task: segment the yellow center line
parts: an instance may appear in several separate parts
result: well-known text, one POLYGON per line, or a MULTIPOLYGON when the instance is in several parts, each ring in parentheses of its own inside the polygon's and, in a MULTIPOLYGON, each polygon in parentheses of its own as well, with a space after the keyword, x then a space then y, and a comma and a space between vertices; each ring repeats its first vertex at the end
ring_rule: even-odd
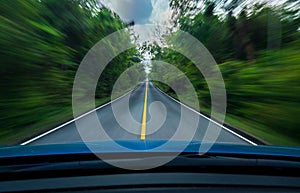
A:
POLYGON ((145 140, 146 134, 146 122, 147 118, 146 120, 147 116, 147 103, 148 87, 148 82, 146 82, 146 87, 144 99, 144 107, 143 112, 142 123, 141 134, 140 138, 141 140, 145 140))

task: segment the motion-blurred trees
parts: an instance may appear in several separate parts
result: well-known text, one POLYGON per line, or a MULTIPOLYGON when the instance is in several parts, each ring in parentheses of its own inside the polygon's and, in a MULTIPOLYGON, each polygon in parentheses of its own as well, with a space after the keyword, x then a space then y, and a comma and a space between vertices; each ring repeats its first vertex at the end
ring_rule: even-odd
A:
MULTIPOLYGON (((1 61, 0 76, 0 122, 1 126, 0 133, 0 144, 16 142, 66 119, 72 115, 71 108, 73 79, 80 62, 91 47, 100 40, 111 33, 126 27, 119 17, 94 0, 3 0, 0 3, 0 43, 1 47, 0 54, 1 61)), ((109 98, 112 86, 119 75, 128 67, 138 61, 138 53, 134 48, 117 56, 107 67, 105 77, 100 80, 96 95, 99 99, 109 98)))
POLYGON ((292 0, 294 8, 288 2, 280 7, 272 7, 265 3, 258 3, 250 8, 246 1, 232 0, 223 0, 211 1, 205 0, 201 1, 197 0, 192 1, 178 0, 173 0, 169 3, 173 11, 174 28, 178 27, 182 30, 188 32, 202 42, 209 50, 215 58, 217 62, 223 62, 229 59, 253 60, 257 51, 268 48, 268 49, 279 48, 289 42, 296 41, 299 37, 299 10, 300 6, 298 2, 292 0))
MULTIPOLYGON (((246 4, 251 1, 231 0, 218 0, 214 1, 204 0, 170 0, 170 6, 173 10, 174 30, 180 29, 189 33, 201 41, 210 52, 218 64, 225 82, 227 93, 227 121, 231 124, 274 144, 300 144, 300 134, 299 127, 300 123, 296 117, 299 113, 300 105, 298 100, 300 92, 299 82, 300 62, 300 43, 300 12, 300 6, 299 1, 289 0, 281 6, 271 6, 266 3, 246 4)), ((185 73, 194 86, 198 95, 201 111, 210 113, 210 92, 203 76, 193 63, 184 56, 168 48, 161 48, 157 45, 153 45, 152 51, 155 60, 161 60, 174 65, 185 73)), ((163 85, 155 83, 167 92, 175 96, 171 89, 163 85)))

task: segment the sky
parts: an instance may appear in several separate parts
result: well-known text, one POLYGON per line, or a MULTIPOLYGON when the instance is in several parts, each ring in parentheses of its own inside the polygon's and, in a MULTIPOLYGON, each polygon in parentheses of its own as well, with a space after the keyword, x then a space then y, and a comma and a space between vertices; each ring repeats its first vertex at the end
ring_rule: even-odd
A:
POLYGON ((167 22, 170 18, 171 10, 170 12, 169 5, 169 1, 167 0, 100 0, 101 2, 120 16, 124 21, 129 21, 127 22, 134 21, 136 25, 137 24, 143 25, 144 24, 163 24, 167 22))
MULTIPOLYGON (((141 43, 147 41, 146 40, 159 42, 157 37, 154 36, 152 31, 148 27, 143 25, 150 24, 155 24, 162 25, 166 26, 170 24, 171 12, 169 5, 169 0, 100 0, 100 2, 120 16, 120 18, 126 22, 134 21, 135 24, 133 28, 134 33, 139 37, 137 42, 141 43)), ((151 58, 151 54, 144 53, 143 56, 146 61, 151 58)))

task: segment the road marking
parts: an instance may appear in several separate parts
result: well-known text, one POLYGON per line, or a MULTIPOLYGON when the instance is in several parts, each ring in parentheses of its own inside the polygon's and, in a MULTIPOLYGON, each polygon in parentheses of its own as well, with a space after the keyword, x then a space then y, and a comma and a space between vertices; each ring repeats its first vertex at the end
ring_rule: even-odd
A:
POLYGON ((186 105, 177 100, 170 96, 154 85, 154 87, 156 87, 159 91, 167 96, 176 102, 180 104, 190 110, 198 114, 204 118, 215 124, 229 132, 234 135, 238 137, 251 144, 252 145, 257 146, 257 144, 246 138, 233 131, 217 122, 206 116, 197 111, 186 105))
POLYGON ((143 140, 145 140, 146 134, 146 124, 147 118, 146 120, 147 116, 147 103, 148 87, 148 82, 146 82, 146 86, 144 100, 144 106, 143 113, 142 122, 141 135, 140 139, 143 140))
POLYGON ((79 116, 71 120, 48 131, 37 136, 22 143, 19 145, 26 145, 32 142, 49 134, 69 124, 87 115, 100 109, 126 96, 136 89, 137 87, 134 88, 134 89, 115 99, 100 106, 79 116))

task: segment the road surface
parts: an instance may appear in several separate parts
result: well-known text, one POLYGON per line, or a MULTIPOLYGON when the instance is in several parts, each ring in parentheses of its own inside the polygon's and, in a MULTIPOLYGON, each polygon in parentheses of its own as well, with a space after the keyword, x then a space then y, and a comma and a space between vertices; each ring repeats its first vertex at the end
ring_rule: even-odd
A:
POLYGON ((174 140, 186 140, 189 136, 193 135, 193 140, 200 141, 204 139, 211 139, 204 137, 208 129, 208 125, 211 121, 212 127, 210 131, 210 135, 216 135, 216 141, 220 143, 228 143, 257 145, 245 137, 219 124, 199 113, 180 103, 161 91, 150 82, 145 82, 136 87, 134 90, 117 99, 98 108, 94 111, 89 112, 77 119, 80 123, 80 135, 74 120, 72 120, 62 125, 22 143, 21 145, 59 144, 64 143, 81 142, 85 139, 90 139, 95 141, 106 140, 107 138, 101 138, 100 130, 105 132, 110 139, 117 140, 168 140, 173 137, 174 140), (95 123, 95 114, 99 120, 103 129, 101 130, 97 124, 98 120, 95 123), (176 134, 179 124, 184 127, 180 132, 176 134), (193 125, 195 118, 197 121, 195 127, 193 125), (127 101, 129 101, 129 107, 127 108, 127 101), (117 112, 114 116, 113 109, 117 112))

